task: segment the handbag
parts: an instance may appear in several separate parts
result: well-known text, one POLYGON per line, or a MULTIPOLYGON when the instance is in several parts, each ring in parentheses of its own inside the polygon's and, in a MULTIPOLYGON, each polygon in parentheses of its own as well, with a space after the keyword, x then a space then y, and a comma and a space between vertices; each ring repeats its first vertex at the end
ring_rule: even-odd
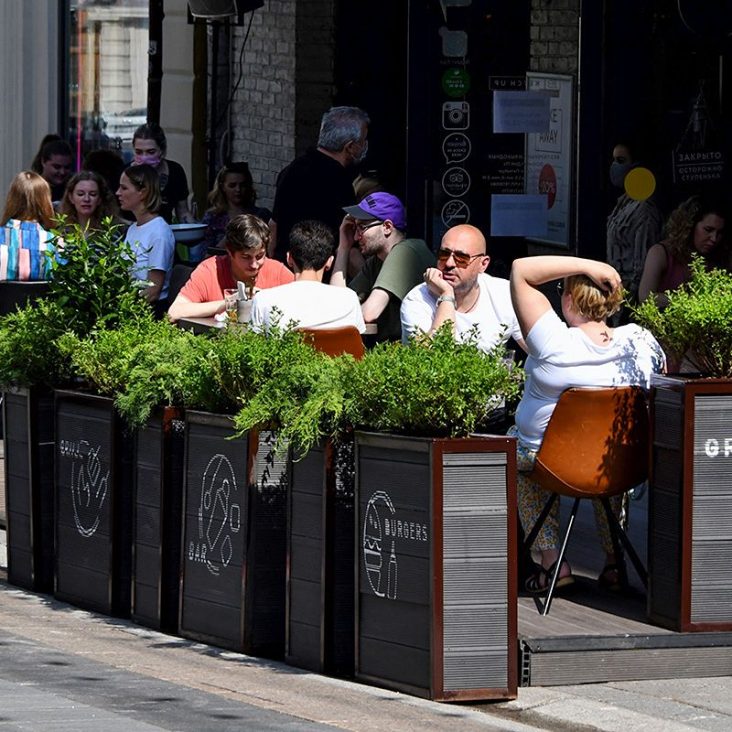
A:
POLYGON ((22 221, 15 219, 10 219, 0 230, 0 281, 41 281, 49 279, 51 270, 51 264, 46 252, 53 253, 56 249, 53 235, 36 222, 22 221))

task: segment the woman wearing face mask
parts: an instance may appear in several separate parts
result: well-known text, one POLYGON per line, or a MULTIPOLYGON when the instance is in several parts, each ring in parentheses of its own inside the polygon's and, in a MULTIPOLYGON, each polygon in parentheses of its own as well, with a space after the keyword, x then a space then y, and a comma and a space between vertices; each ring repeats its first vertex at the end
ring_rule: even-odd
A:
POLYGON ((625 178, 631 170, 639 165, 633 146, 627 142, 622 142, 613 147, 613 158, 610 168, 610 179, 613 186, 623 191, 607 221, 607 260, 619 273, 630 300, 636 300, 645 257, 649 247, 658 242, 662 229, 662 214, 653 199, 635 200, 624 191, 625 178))
POLYGON ((176 162, 166 158, 167 143, 164 131, 159 125, 152 123, 139 126, 133 135, 134 165, 149 165, 157 171, 159 177, 162 202, 158 213, 167 223, 171 223, 174 212, 180 222, 191 222, 195 221, 188 207, 189 190, 186 175, 182 166, 176 162))
POLYGON ((79 224, 81 228, 93 230, 100 228, 101 221, 108 216, 117 219, 119 211, 116 199, 109 189, 104 179, 95 172, 84 170, 75 174, 68 183, 59 207, 58 212, 66 217, 65 221, 66 225, 79 224))
POLYGON ((122 209, 131 212, 136 220, 128 229, 125 239, 130 245, 135 255, 135 264, 132 270, 132 275, 135 279, 147 281, 151 284, 144 291, 144 296, 153 307, 159 318, 167 307, 170 277, 173 264, 175 241, 171 228, 158 213, 161 203, 158 176, 154 168, 147 165, 132 165, 122 173, 119 187, 116 193, 122 209))
POLYGON ((253 183, 252 175, 246 162, 234 162, 224 166, 219 170, 212 190, 208 197, 209 208, 204 215, 201 222, 207 226, 203 244, 195 248, 191 248, 191 261, 200 261, 207 248, 221 246, 227 224, 231 217, 242 214, 253 214, 267 223, 273 214, 267 209, 255 206, 257 196, 253 183))

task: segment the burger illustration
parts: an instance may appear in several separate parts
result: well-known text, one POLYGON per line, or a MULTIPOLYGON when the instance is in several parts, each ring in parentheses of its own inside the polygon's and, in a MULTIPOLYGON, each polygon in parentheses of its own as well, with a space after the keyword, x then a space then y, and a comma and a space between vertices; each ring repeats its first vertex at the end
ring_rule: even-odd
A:
POLYGON ((363 533, 363 555, 367 578, 374 593, 380 597, 386 596, 390 599, 396 599, 397 565, 394 539, 391 540, 388 552, 385 557, 384 548, 383 524, 378 510, 387 511, 393 516, 395 512, 394 506, 388 494, 382 491, 377 491, 371 497, 368 502, 364 518, 363 533), (386 569, 386 588, 382 590, 382 583, 384 579, 382 569, 386 569), (388 566, 385 559, 388 555, 388 566))

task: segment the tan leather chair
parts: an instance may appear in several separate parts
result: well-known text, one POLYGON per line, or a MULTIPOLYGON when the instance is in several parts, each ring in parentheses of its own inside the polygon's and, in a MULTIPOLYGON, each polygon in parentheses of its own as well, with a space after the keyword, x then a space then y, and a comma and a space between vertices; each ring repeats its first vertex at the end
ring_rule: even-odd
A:
POLYGON ((347 353, 358 359, 363 358, 365 351, 364 343, 358 330, 354 325, 335 328, 321 329, 300 329, 305 336, 305 340, 311 343, 315 349, 331 356, 337 356, 347 353))
POLYGON ((524 543, 524 550, 529 550, 558 496, 562 495, 574 498, 567 531, 561 543, 560 554, 549 582, 549 589, 542 612, 545 616, 549 611, 557 579, 580 501, 583 498, 600 499, 608 520, 622 585, 628 586, 621 546, 625 548, 643 583, 647 587, 647 572, 610 507, 609 498, 627 491, 647 479, 649 454, 649 422, 646 395, 639 386, 609 388, 569 388, 562 393, 548 425, 530 478, 552 494, 524 543))

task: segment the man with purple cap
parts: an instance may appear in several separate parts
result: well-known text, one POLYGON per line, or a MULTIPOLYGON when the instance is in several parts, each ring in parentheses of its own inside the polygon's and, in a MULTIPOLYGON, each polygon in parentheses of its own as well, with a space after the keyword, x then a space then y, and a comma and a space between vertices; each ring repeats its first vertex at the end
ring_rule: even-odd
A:
POLYGON ((405 238, 406 216, 402 202, 394 195, 384 192, 376 192, 366 196, 358 205, 343 207, 346 214, 339 231, 339 243, 331 283, 335 286, 347 286, 346 273, 352 248, 357 243, 365 260, 363 268, 347 285, 359 295, 365 323, 377 323, 377 340, 399 340, 401 336, 400 305, 407 293, 421 281, 425 270, 434 264, 434 256, 423 240, 405 238))

